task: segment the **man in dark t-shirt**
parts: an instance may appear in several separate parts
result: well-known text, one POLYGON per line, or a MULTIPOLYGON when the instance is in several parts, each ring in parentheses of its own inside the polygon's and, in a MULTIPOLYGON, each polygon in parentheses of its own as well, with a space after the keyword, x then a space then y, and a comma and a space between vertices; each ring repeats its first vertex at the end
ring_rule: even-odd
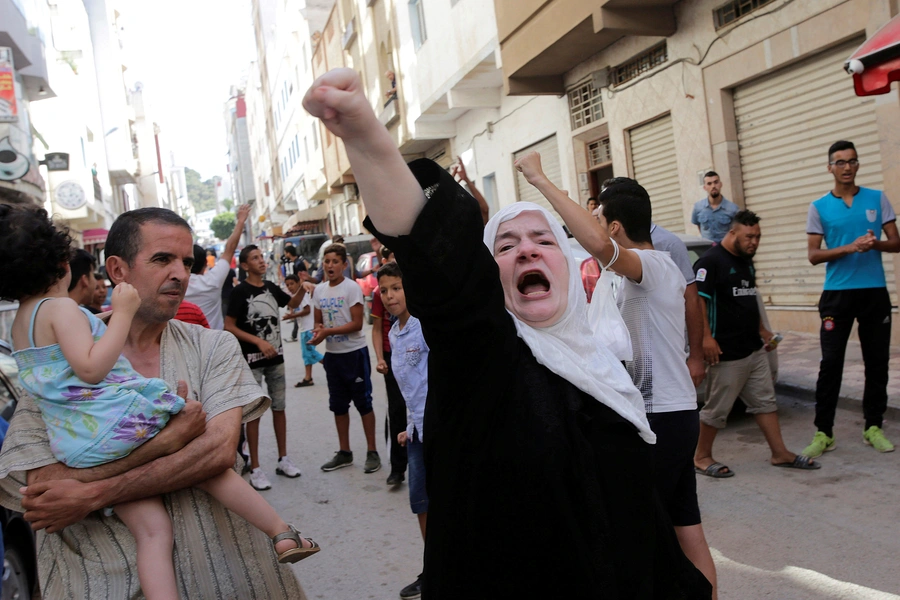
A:
POLYGON ((725 427, 728 415, 739 395, 747 406, 747 412, 753 414, 771 450, 771 465, 802 469, 817 469, 821 466, 805 456, 793 454, 785 447, 779 425, 773 380, 766 355, 771 349, 767 342, 774 336, 762 324, 758 308, 755 275, 752 259, 757 249, 761 235, 758 215, 744 209, 735 214, 731 227, 719 246, 712 247, 695 265, 698 291, 703 300, 704 324, 703 351, 708 365, 706 403, 700 413, 700 435, 694 459, 696 473, 718 478, 730 477, 735 474, 730 468, 712 458, 712 446, 718 430, 725 427))
MULTIPOLYGON (((300 476, 300 472, 287 456, 286 444, 285 387, 284 357, 281 338, 279 308, 287 306, 292 309, 298 307, 305 293, 302 286, 294 296, 290 296, 273 283, 263 279, 267 268, 266 259, 256 245, 248 245, 241 251, 239 259, 240 265, 247 273, 246 279, 234 288, 231 295, 225 320, 225 330, 231 332, 239 340, 242 351, 258 384, 265 380, 268 393, 272 400, 273 422, 279 457, 276 474, 292 478, 300 476)), ((259 418, 246 424, 251 469, 250 483, 257 490, 271 489, 271 484, 258 465, 259 418)))

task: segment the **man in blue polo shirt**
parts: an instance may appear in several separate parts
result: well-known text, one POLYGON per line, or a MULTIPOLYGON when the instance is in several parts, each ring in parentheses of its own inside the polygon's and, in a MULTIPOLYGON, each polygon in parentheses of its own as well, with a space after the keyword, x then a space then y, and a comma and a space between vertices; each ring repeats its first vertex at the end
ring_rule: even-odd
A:
POLYGON ((816 390, 816 432, 812 442, 803 452, 807 456, 816 457, 835 448, 833 426, 842 377, 846 345, 854 320, 858 321, 858 333, 864 359, 866 380, 863 394, 864 442, 881 452, 893 451, 894 447, 881 430, 886 407, 891 328, 891 301, 887 291, 881 252, 900 252, 900 242, 894 210, 883 192, 857 186, 855 180, 859 167, 858 155, 852 141, 837 141, 828 150, 828 169, 835 181, 834 189, 810 205, 807 224, 809 262, 814 265, 826 262, 826 278, 819 306, 821 320, 820 337, 822 356, 816 390), (881 241, 881 229, 888 238, 881 241), (824 238, 827 249, 821 247, 824 238))
POLYGON ((720 244, 726 234, 730 231, 733 217, 739 210, 738 206, 725 198, 721 194, 722 183, 717 173, 709 170, 704 176, 703 188, 707 193, 707 197, 696 202, 692 210, 691 222, 697 226, 702 237, 720 244))

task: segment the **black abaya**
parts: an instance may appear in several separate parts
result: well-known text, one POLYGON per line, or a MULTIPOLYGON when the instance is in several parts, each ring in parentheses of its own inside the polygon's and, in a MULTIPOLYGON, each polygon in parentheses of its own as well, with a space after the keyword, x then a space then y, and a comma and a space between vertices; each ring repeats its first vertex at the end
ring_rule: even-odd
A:
POLYGON ((410 235, 394 238, 377 233, 369 220, 365 225, 394 253, 402 270, 409 311, 420 319, 429 349, 429 393, 426 406, 425 462, 429 507, 424 576, 425 600, 489 598, 710 598, 710 585, 682 553, 653 487, 652 450, 628 421, 537 362, 506 310, 496 263, 482 241, 482 217, 476 202, 436 164, 422 159, 409 165, 429 198, 410 235))

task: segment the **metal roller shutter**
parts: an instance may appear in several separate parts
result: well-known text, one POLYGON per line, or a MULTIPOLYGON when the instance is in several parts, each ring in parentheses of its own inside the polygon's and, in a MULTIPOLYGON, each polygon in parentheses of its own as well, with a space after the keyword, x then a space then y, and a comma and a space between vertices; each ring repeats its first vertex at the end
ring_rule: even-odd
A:
MULTIPOLYGON (((531 152, 535 151, 540 154, 543 170, 549 180, 562 189, 560 161, 556 135, 553 135, 539 142, 514 153, 514 161, 531 152)), ((562 223, 562 220, 550 204, 536 188, 528 183, 520 172, 515 170, 517 201, 525 201, 537 204, 545 208, 562 223)))
POLYGON ((667 115, 630 131, 632 170, 635 180, 645 188, 651 198, 653 221, 663 227, 675 232, 685 232, 685 226, 676 158, 674 137, 671 116, 667 115))
MULTIPOLYGON (((844 60, 862 41, 856 40, 734 89, 734 102, 746 207, 762 217, 762 241, 756 255, 757 282, 766 304, 781 306, 815 306, 823 289, 825 265, 812 267, 807 260, 806 222, 809 204, 832 188, 834 179, 826 169, 828 147, 840 138, 853 141, 859 153, 861 165, 857 179, 857 185, 883 189, 879 138, 873 99, 857 97, 843 67, 844 60)), ((895 299, 894 270, 890 255, 885 254, 885 269, 889 290, 895 299)))

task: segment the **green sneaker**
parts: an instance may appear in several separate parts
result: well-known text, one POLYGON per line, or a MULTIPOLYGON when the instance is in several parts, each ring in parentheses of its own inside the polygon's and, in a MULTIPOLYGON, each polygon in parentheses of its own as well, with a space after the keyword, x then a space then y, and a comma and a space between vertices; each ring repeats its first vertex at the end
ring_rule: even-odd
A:
POLYGON ((880 452, 884 453, 894 451, 895 447, 884 435, 883 431, 880 427, 872 426, 867 430, 865 431, 863 436, 864 442, 868 445, 870 445, 880 452))
POLYGON ((377 472, 381 467, 381 463, 379 455, 376 451, 368 451, 367 456, 364 467, 364 473, 368 473, 366 474, 377 472))
POLYGON ((349 466, 353 463, 353 457, 352 452, 337 451, 331 460, 327 462, 320 467, 322 471, 329 472, 341 468, 349 466))
POLYGON ((836 449, 835 441, 834 437, 829 437, 824 433, 818 430, 815 434, 811 444, 804 449, 801 454, 810 458, 815 458, 820 456, 824 453, 836 449))

